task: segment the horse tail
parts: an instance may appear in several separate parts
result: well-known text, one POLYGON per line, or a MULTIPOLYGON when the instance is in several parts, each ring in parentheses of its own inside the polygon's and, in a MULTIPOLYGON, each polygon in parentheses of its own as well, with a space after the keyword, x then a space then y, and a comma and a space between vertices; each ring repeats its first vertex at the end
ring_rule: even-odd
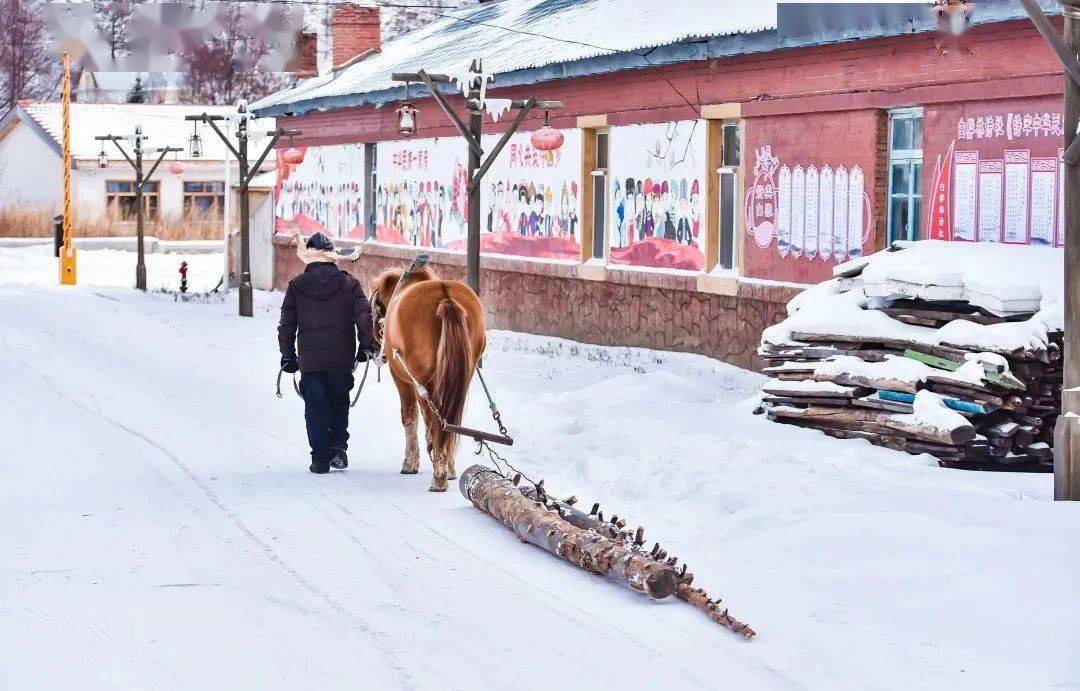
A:
MULTIPOLYGON (((448 296, 439 301, 435 315, 441 322, 441 331, 432 380, 432 398, 435 405, 449 424, 459 425, 461 421, 473 367, 466 313, 459 302, 448 296)), ((434 445, 448 457, 453 454, 457 436, 439 428, 433 435, 434 445)))

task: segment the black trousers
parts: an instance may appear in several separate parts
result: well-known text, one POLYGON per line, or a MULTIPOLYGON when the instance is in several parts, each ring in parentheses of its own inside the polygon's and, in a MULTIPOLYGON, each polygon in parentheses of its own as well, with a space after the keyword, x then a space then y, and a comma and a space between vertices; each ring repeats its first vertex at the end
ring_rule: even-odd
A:
POLYGON ((305 402, 305 418, 309 443, 313 463, 324 465, 329 463, 331 449, 336 448, 347 449, 348 434, 349 396, 354 382, 352 372, 348 370, 341 371, 307 372, 302 374, 299 386, 305 402))

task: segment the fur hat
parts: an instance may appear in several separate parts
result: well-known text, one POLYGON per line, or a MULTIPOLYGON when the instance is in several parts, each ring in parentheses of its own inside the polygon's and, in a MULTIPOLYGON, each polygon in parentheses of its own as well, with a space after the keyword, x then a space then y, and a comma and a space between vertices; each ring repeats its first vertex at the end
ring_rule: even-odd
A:
POLYGON ((322 232, 318 232, 305 240, 302 234, 298 232, 293 236, 297 246, 297 256, 306 264, 320 262, 355 261, 359 258, 360 253, 357 248, 348 247, 339 249, 335 248, 333 241, 322 232))

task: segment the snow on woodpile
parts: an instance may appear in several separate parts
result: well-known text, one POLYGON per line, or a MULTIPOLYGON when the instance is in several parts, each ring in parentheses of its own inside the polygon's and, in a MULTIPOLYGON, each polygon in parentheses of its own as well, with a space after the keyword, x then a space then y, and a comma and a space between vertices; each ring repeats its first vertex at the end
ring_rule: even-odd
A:
POLYGON ((944 465, 973 468, 1050 470, 1054 427, 1060 405, 1062 336, 1063 258, 1061 249, 931 241, 896 244, 888 250, 835 267, 833 279, 803 292, 788 304, 788 319, 764 331, 759 352, 771 377, 762 389, 762 411, 775 421, 816 428, 834 437, 867 439, 873 443, 915 453, 932 453, 944 465))

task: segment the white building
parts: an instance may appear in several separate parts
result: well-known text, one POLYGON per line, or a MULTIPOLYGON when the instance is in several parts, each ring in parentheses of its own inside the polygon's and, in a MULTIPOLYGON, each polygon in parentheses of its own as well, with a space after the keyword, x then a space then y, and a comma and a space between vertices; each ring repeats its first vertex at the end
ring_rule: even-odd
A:
MULTIPOLYGON (((216 106, 73 103, 71 107, 71 180, 75 235, 134 235, 134 170, 113 143, 96 141, 98 135, 133 135, 139 126, 146 137, 144 147, 181 147, 181 153, 169 154, 152 176, 144 194, 147 234, 180 239, 220 238, 224 208, 226 147, 206 125, 198 125, 205 155, 192 160, 187 145, 195 127, 184 116, 202 113, 224 115, 235 114, 235 108, 216 106), (107 167, 100 167, 98 158, 103 149, 108 157, 107 167), (184 168, 178 175, 169 168, 184 168)), ((15 106, 0 121, 0 236, 16 233, 4 226, 14 219, 38 218, 45 227, 62 206, 62 126, 61 103, 25 101, 15 106)), ((249 128, 256 136, 273 128, 273 120, 253 120, 249 128)), ((253 159, 268 140, 264 137, 252 139, 253 159)), ((144 153, 144 171, 149 171, 157 154, 144 153)), ((273 170, 275 164, 272 152, 260 170, 273 170)), ((235 183, 239 171, 234 157, 231 162, 231 180, 235 183)), ((120 142, 133 157, 131 141, 120 142)))

